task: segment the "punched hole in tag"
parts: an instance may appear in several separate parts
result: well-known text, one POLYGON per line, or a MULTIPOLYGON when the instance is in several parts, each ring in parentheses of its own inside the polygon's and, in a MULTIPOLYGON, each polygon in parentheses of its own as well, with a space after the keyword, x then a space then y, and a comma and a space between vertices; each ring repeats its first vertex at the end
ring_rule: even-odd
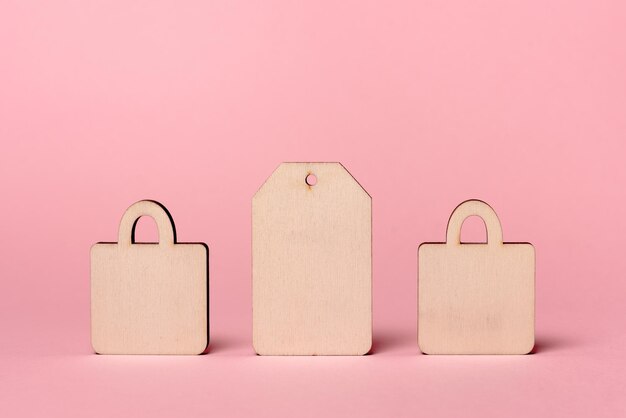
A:
POLYGON ((315 174, 311 173, 309 173, 305 178, 305 183, 309 186, 314 186, 316 185, 318 180, 315 174))

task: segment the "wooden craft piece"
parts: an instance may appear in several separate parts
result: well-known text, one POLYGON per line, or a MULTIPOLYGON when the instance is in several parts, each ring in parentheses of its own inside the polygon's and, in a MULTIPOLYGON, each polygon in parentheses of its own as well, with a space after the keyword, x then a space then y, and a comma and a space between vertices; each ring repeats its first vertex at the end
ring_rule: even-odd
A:
POLYGON ((253 216, 253 343, 256 353, 264 355, 364 355, 370 350, 372 338, 371 299, 371 198, 340 163, 283 163, 273 173, 253 198, 252 210, 253 216))
POLYGON ((201 354, 208 346, 208 249, 204 243, 176 243, 174 223, 165 207, 154 201, 142 200, 130 206, 121 219, 118 243, 96 243, 91 250, 91 322, 92 346, 98 354, 201 354), (136 222, 142 216, 150 216, 155 220, 159 233, 159 243, 134 243, 134 233, 136 222))
POLYGON ((446 243, 423 243, 419 248, 419 297, 418 342, 421 351, 427 354, 526 354, 532 350, 534 343, 535 253, 533 246, 528 243, 503 243, 500 221, 491 207, 478 199, 464 202, 455 209, 448 222, 446 243), (483 219, 487 228, 487 243, 460 243, 461 227, 466 217, 477 215, 483 219))

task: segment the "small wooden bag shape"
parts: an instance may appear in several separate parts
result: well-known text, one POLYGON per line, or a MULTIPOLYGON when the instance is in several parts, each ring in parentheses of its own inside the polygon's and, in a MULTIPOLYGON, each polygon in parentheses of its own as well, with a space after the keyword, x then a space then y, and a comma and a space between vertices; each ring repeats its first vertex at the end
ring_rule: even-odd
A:
POLYGON ((492 208, 484 202, 477 200, 469 200, 459 205, 452 214, 448 223, 446 243, 425 243, 419 246, 419 297, 418 342, 421 351, 427 354, 526 354, 532 350, 534 343, 535 253, 533 246, 528 243, 503 243, 500 221, 492 208), (481 217, 486 224, 488 238, 486 243, 460 243, 461 227, 466 218, 474 215, 481 217))
POLYGON ((364 355, 370 350, 372 338, 371 285, 371 198, 340 163, 283 163, 274 171, 254 197, 252 206, 253 220, 253 343, 256 353, 263 355, 364 355), (317 183, 311 186, 307 181, 309 174, 317 177, 317 183))
POLYGON ((155 201, 143 200, 131 205, 124 214, 119 227, 119 238, 117 243, 96 243, 91 250, 91 320, 92 346, 98 354, 201 354, 208 346, 208 248, 203 243, 176 243, 174 223, 164 206, 155 201), (134 243, 134 233, 136 222, 142 216, 150 216, 155 220, 159 233, 159 243, 134 243))

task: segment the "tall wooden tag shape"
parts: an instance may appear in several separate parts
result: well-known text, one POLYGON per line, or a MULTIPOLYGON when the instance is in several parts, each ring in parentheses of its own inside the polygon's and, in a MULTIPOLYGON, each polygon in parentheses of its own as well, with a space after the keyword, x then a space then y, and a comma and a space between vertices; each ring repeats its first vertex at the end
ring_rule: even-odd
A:
POLYGON ((91 250, 91 321, 92 347, 99 354, 200 354, 206 350, 208 343, 208 248, 202 243, 184 244, 176 242, 174 223, 164 206, 154 201, 142 200, 129 207, 121 219, 118 243, 96 243, 91 250), (159 243, 134 243, 134 233, 136 222, 142 216, 151 216, 156 222, 159 233, 159 243))
POLYGON ((364 355, 370 350, 372 338, 371 288, 371 198, 340 163, 283 163, 273 173, 253 198, 252 208, 253 284, 253 343, 256 353, 263 355, 364 355))
POLYGON ((419 297, 418 342, 421 351, 427 354, 526 354, 532 350, 534 342, 535 275, 535 252, 533 246, 527 243, 503 243, 500 221, 492 208, 484 202, 477 200, 469 200, 459 205, 452 214, 448 223, 446 243, 423 243, 419 248, 419 297), (460 243, 461 227, 466 218, 475 215, 481 217, 487 226, 488 243, 460 243))

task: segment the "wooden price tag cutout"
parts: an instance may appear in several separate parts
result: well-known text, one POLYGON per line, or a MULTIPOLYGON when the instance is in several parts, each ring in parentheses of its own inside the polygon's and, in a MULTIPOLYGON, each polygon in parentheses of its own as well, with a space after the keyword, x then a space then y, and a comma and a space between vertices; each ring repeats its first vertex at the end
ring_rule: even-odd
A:
POLYGON ((371 198, 340 163, 283 163, 273 173, 253 198, 252 210, 253 216, 253 343, 256 353, 263 355, 364 355, 370 350, 372 338, 371 301, 371 198))
POLYGON ((533 246, 528 243, 503 243, 500 221, 491 207, 480 200, 469 200, 458 206, 451 215, 448 223, 446 243, 425 243, 419 246, 419 296, 418 341, 421 352, 429 354, 526 354, 532 350, 534 343, 535 253, 533 246), (486 224, 488 238, 486 243, 460 243, 461 227, 466 218, 474 215, 480 216, 486 224))
POLYGON ((118 243, 96 243, 91 250, 91 304, 92 346, 98 354, 201 354, 208 346, 208 248, 202 243, 184 244, 176 242, 174 223, 165 207, 154 201, 142 200, 127 209, 120 223, 118 243), (141 216, 150 216, 155 220, 159 233, 159 243, 134 243, 134 231, 136 223, 141 216))

